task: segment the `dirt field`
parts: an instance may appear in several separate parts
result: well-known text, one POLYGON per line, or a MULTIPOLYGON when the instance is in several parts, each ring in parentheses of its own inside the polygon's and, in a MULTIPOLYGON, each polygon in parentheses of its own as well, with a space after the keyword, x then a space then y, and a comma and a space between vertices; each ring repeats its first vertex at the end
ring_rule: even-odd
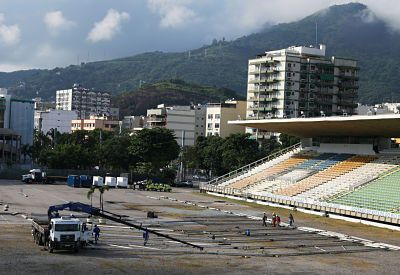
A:
MULTIPOLYGON (((87 189, 76 189, 61 185, 25 185, 16 181, 0 181, 0 253, 0 274, 24 274, 29 273, 52 274, 95 273, 106 274, 121 273, 144 274, 224 274, 228 271, 232 274, 281 274, 296 273, 319 274, 323 273, 346 274, 397 274, 397 263, 400 255, 400 251, 391 251, 373 242, 381 242, 393 245, 400 245, 400 233, 368 226, 294 212, 297 228, 262 226, 261 221, 253 219, 261 216, 264 211, 270 216, 273 210, 278 213, 287 221, 288 210, 277 209, 229 200, 202 194, 195 190, 183 189, 176 189, 171 193, 163 193, 126 190, 110 190, 105 193, 105 210, 129 216, 131 221, 195 244, 204 247, 204 251, 152 235, 147 246, 143 246, 142 233, 135 229, 111 222, 101 225, 101 237, 98 245, 92 245, 76 254, 67 252, 56 252, 51 254, 34 244, 30 232, 30 216, 38 214, 46 214, 48 206, 69 201, 91 202, 86 198, 87 189), (313 232, 307 228, 316 228, 345 234, 370 240, 359 241, 351 237, 334 237, 332 232, 313 232), (147 211, 154 211, 160 216, 156 219, 146 218, 147 211), (2 212, 5 204, 9 205, 8 212, 2 212), (244 235, 246 229, 250 229, 251 236, 244 235)), ((98 194, 93 199, 94 206, 98 206, 98 194)), ((78 212, 77 217, 86 218, 84 214, 78 212)))

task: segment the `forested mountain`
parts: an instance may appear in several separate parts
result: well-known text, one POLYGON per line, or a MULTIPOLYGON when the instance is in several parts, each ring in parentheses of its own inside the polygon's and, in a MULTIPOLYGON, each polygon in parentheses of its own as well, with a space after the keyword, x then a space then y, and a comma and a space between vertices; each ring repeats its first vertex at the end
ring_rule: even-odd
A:
POLYGON ((242 99, 234 91, 224 88, 216 88, 187 83, 181 80, 169 80, 145 85, 135 92, 128 92, 115 96, 112 100, 113 105, 120 108, 120 112, 121 116, 130 115, 145 115, 147 109, 156 107, 159 104, 165 103, 167 106, 178 105, 203 104, 213 102, 217 103, 231 98, 242 99))
POLYGON ((400 32, 393 31, 381 20, 377 19, 365 5, 356 3, 342 5, 337 5, 311 15, 299 21, 267 27, 261 32, 242 37, 233 41, 215 41, 209 45, 194 50, 178 53, 151 52, 114 60, 95 62, 63 68, 57 68, 50 70, 31 70, 8 73, 0 73, 0 87, 8 87, 10 91, 20 97, 33 98, 37 91, 42 98, 54 100, 56 90, 71 87, 73 83, 79 83, 86 87, 91 87, 116 94, 138 90, 139 82, 154 83, 168 79, 181 79, 188 82, 215 87, 228 88, 244 95, 246 91, 247 73, 247 60, 267 50, 284 48, 293 45, 306 45, 315 44, 315 23, 318 23, 318 42, 326 44, 328 55, 358 59, 360 68, 360 84, 359 101, 366 103, 395 100, 400 101, 400 92, 398 85, 400 78, 397 67, 400 62, 400 32))

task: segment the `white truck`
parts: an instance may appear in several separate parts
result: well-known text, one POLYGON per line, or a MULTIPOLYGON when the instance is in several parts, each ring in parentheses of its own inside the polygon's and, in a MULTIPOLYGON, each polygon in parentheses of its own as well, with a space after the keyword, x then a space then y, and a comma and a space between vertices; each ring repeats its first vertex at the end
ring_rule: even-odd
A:
POLYGON ((58 176, 49 176, 44 172, 39 169, 31 169, 30 171, 29 169, 29 174, 26 174, 22 175, 21 181, 25 183, 43 183, 47 184, 56 182, 57 181, 66 181, 68 177, 58 176))
POLYGON ((72 250, 76 252, 82 247, 87 245, 91 241, 92 235, 92 230, 87 227, 85 223, 76 218, 63 217, 59 218, 54 218, 49 221, 51 222, 46 221, 32 220, 32 235, 34 240, 37 245, 43 246, 51 253, 55 250, 72 250))

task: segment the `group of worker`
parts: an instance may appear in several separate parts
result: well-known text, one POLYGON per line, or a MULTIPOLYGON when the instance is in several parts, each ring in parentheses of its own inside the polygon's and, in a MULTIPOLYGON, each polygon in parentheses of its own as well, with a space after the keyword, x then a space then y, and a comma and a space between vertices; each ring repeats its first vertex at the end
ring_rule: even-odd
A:
MULTIPOLYGON (((271 221, 272 227, 280 227, 281 219, 279 215, 275 214, 275 212, 273 212, 271 221)), ((288 221, 289 219, 289 226, 292 227, 294 226, 294 218, 291 212, 289 215, 288 221)), ((267 215, 264 211, 263 219, 262 217, 263 226, 266 227, 267 227, 267 215)))
MULTIPOLYGON (((100 236, 100 228, 96 225, 94 225, 93 232, 95 239, 95 243, 96 245, 100 236)), ((145 247, 149 239, 149 232, 146 227, 146 229, 143 232, 144 245, 145 247)), ((86 227, 86 224, 85 225, 86 227)))

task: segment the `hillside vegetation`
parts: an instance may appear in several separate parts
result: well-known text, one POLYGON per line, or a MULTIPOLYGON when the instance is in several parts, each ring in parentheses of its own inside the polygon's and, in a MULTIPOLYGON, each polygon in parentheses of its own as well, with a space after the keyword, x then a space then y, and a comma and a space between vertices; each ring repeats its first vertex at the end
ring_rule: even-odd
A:
POLYGON ((358 59, 360 68, 360 89, 359 98, 361 102, 370 103, 395 100, 400 101, 400 93, 398 87, 400 76, 396 65, 400 62, 400 33, 389 29, 384 22, 373 17, 370 10, 363 4, 351 3, 344 5, 337 5, 316 13, 296 22, 281 24, 266 28, 260 32, 239 38, 233 41, 215 41, 211 44, 189 52, 173 53, 152 52, 119 59, 83 64, 79 66, 72 66, 50 70, 32 70, 9 73, 0 73, 0 86, 7 87, 16 95, 27 98, 33 97, 38 90, 40 96, 46 99, 54 99, 56 90, 70 87, 73 83, 78 82, 85 86, 109 91, 115 94, 137 90, 140 82, 153 83, 167 79, 182 79, 188 82, 211 86, 229 88, 241 94, 246 94, 247 70, 247 61, 266 50, 279 49, 294 45, 306 45, 315 44, 315 23, 318 22, 318 42, 327 44, 327 54, 343 57, 358 59))
POLYGON ((238 96, 235 91, 223 88, 216 88, 187 83, 181 80, 171 80, 154 83, 156 84, 145 85, 136 92, 124 93, 113 98, 112 102, 114 106, 119 107, 121 116, 128 115, 145 115, 147 109, 156 107, 159 104, 163 103, 169 106, 176 105, 203 104, 213 102, 221 102, 225 100, 234 98, 239 99, 244 97, 242 96, 238 96))

